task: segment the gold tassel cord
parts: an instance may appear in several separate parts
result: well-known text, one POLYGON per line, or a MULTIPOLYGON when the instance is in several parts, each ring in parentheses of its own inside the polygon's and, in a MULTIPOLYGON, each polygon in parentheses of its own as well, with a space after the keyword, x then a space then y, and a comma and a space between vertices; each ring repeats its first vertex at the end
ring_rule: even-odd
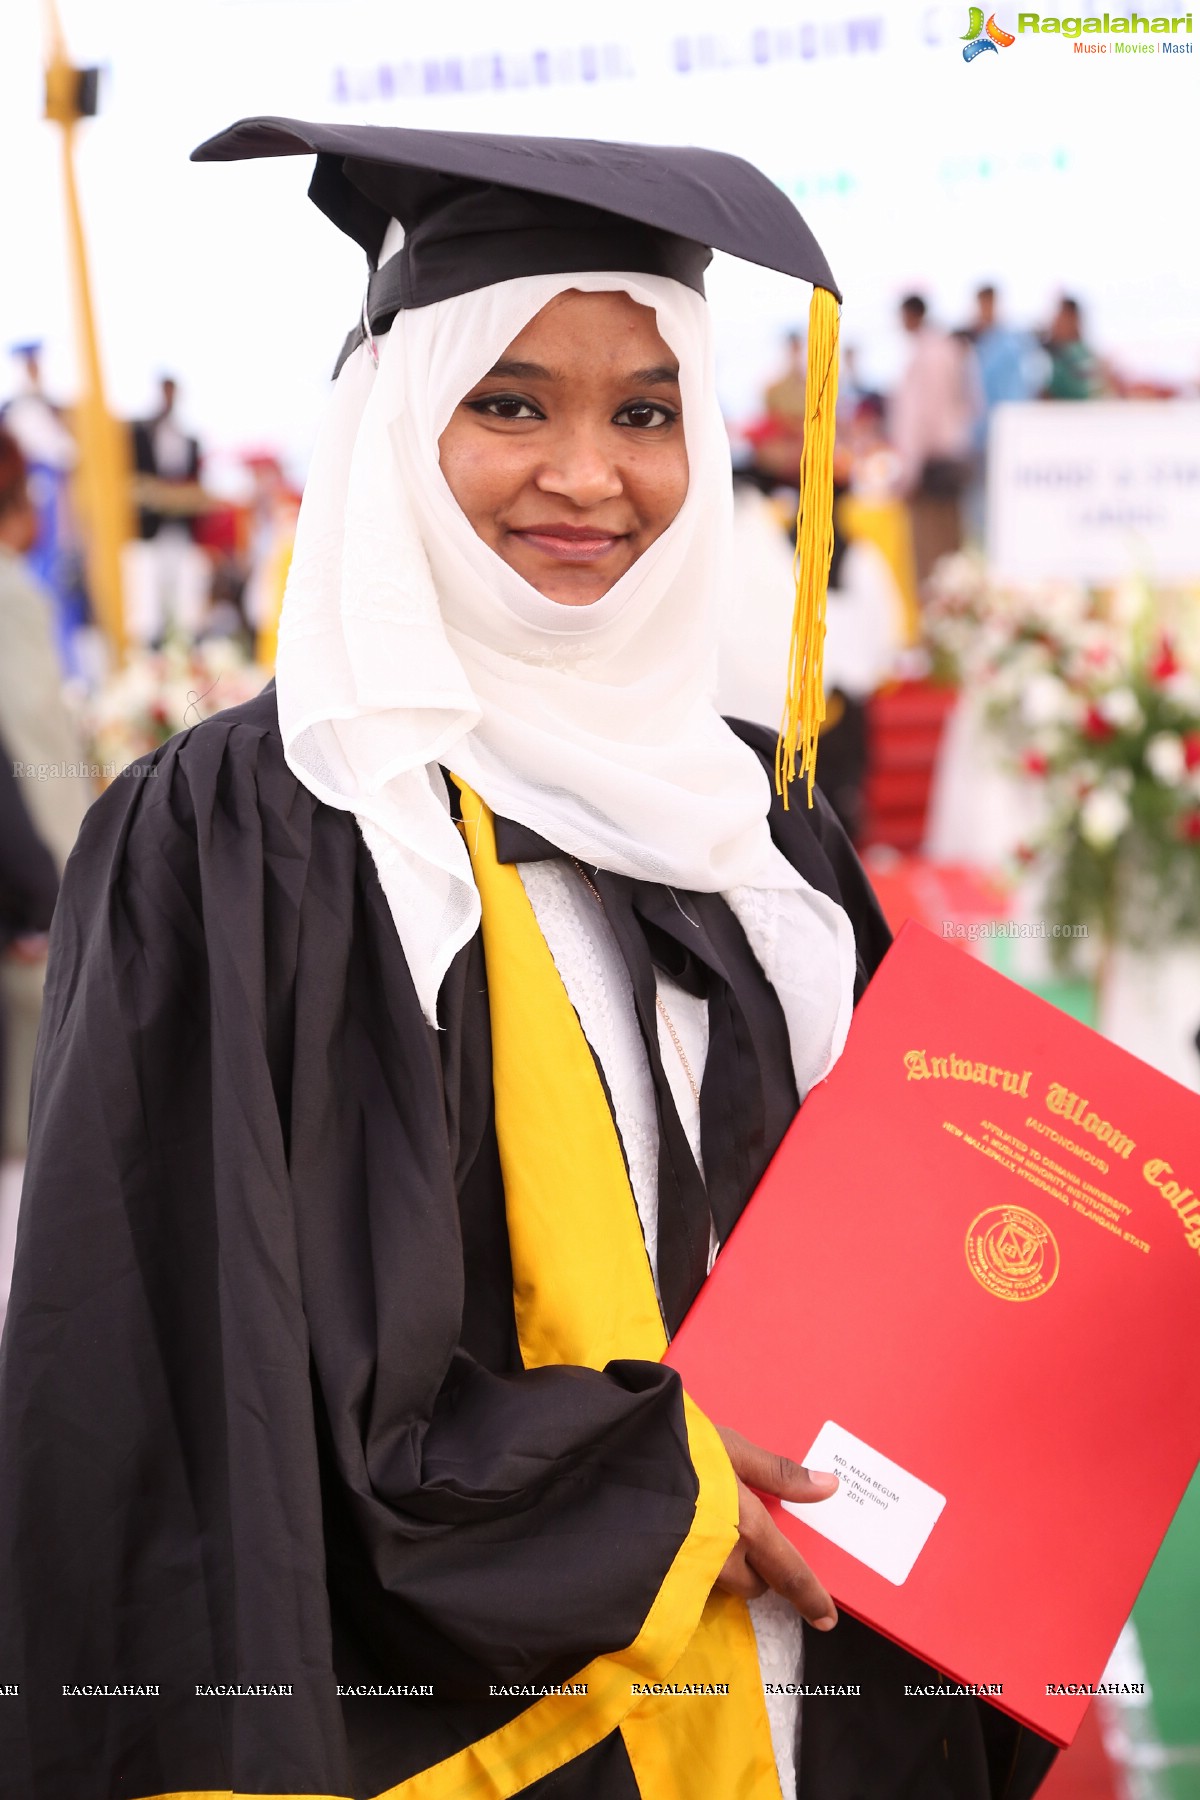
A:
POLYGON ((810 305, 804 430, 794 563, 795 599, 789 655, 787 693, 776 752, 776 789, 788 806, 788 787, 798 774, 807 782, 807 801, 811 807, 818 738, 825 715, 823 668, 827 586, 833 548, 833 471, 838 373, 839 309, 837 300, 827 289, 815 288, 810 305))

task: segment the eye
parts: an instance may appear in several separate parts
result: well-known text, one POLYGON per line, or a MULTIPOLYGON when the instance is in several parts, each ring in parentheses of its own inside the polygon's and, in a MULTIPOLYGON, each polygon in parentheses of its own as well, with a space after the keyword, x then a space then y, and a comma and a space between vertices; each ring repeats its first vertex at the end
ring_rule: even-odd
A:
POLYGON ((541 420, 545 416, 533 403, 517 395, 503 394, 492 394, 465 403, 475 413, 510 421, 541 420))
POLYGON ((680 416, 678 410, 662 403, 646 401, 638 401, 625 406, 614 417, 615 424, 639 430, 662 429, 677 422, 680 416))

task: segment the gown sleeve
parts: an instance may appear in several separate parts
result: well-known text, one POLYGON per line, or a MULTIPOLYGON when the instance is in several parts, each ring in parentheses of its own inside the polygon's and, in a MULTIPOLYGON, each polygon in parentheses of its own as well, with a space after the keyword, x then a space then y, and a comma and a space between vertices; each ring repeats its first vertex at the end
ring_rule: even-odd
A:
POLYGON ((354 819, 318 805, 292 778, 260 701, 198 726, 112 785, 86 818, 55 916, 11 1305, 0 1365, 0 1683, 16 1684, 20 1702, 0 1701, 1 1800, 92 1800, 177 1793, 347 1796, 379 1791, 456 1752, 530 1704, 492 1695, 493 1685, 559 1680, 637 1638, 685 1544, 707 1532, 708 1558, 680 1602, 693 1627, 737 1528, 729 1463, 710 1492, 698 1478, 678 1379, 654 1363, 518 1371, 485 1367, 463 1343, 464 1252, 440 1059, 354 819), (433 1695, 356 1717, 338 1682, 428 1687, 433 1695))

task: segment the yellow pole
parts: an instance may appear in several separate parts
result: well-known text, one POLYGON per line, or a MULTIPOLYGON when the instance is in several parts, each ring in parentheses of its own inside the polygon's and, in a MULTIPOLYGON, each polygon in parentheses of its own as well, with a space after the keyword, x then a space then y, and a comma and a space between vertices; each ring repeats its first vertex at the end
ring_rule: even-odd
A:
POLYGON ((46 73, 46 117, 61 127, 68 239, 81 378, 81 397, 74 416, 79 453, 78 486, 90 593, 101 625, 106 632, 115 657, 120 660, 125 650, 125 620, 122 577, 122 546, 133 534, 128 436, 107 408, 92 301, 85 239, 74 166, 74 131, 80 117, 79 96, 80 72, 69 61, 54 0, 44 0, 50 45, 46 73))

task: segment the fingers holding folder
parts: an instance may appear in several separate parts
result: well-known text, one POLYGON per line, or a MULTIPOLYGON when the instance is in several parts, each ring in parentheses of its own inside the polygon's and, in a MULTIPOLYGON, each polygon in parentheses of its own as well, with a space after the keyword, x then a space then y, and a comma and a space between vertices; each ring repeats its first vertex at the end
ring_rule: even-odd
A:
POLYGON ((769 1588, 784 1596, 816 1629, 829 1630, 838 1620, 832 1599, 800 1555, 775 1524, 759 1496, 759 1492, 800 1503, 814 1503, 829 1497, 839 1486, 836 1475, 808 1471, 795 1462, 757 1446, 732 1429, 718 1428, 738 1481, 739 1515, 739 1540, 717 1579, 717 1587, 746 1599, 758 1597, 769 1588))

